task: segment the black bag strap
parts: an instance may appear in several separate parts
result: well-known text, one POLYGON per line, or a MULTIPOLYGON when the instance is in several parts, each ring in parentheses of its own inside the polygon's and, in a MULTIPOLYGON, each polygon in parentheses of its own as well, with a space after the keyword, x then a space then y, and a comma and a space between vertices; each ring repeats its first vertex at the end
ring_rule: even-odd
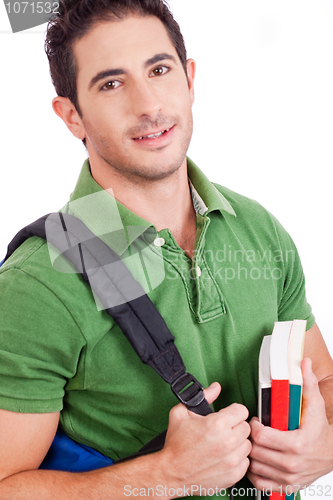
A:
MULTIPOLYGON (((59 250, 82 276, 103 303, 109 294, 119 294, 124 299, 121 305, 106 308, 106 312, 115 320, 137 353, 143 363, 150 365, 164 380, 170 384, 172 390, 179 400, 191 411, 200 415, 205 416, 213 412, 204 396, 203 387, 192 374, 187 373, 182 359, 178 350, 174 343, 174 337, 168 328, 164 320, 139 283, 135 280, 128 269, 115 252, 89 230, 82 221, 68 214, 52 213, 44 216, 19 231, 8 246, 7 253, 0 266, 5 262, 22 243, 30 237, 37 236, 48 241, 59 250), (95 269, 99 271, 98 280, 93 282, 88 276, 88 270, 95 269), (128 301, 128 296, 133 288, 143 294, 134 299, 128 301), (103 266, 111 263, 117 263, 110 274, 103 266), (46 235, 46 223, 52 228, 46 235)), ((156 452, 163 448, 166 435, 166 430, 145 445, 136 453, 118 461, 118 463, 146 454, 156 452)), ((231 489, 229 498, 233 499, 231 489)))
MULTIPOLYGON (((82 221, 71 215, 59 213, 53 213, 44 216, 19 231, 8 246, 8 250, 4 262, 27 239, 32 236, 38 236, 54 246, 73 265, 76 270, 90 286, 105 307, 113 296, 119 299, 119 305, 105 308, 106 312, 115 320, 131 344, 143 363, 150 365, 165 381, 169 383, 173 392, 190 411, 202 415, 206 415, 213 412, 204 395, 202 386, 194 376, 186 372, 185 366, 178 350, 174 343, 174 337, 168 328, 164 320, 141 286, 133 277, 129 270, 114 251, 88 229, 82 221), (112 272, 107 269, 110 263, 117 264, 112 267, 112 272), (137 298, 131 299, 134 289, 137 298)), ((163 445, 165 432, 152 444, 160 449, 163 445)))

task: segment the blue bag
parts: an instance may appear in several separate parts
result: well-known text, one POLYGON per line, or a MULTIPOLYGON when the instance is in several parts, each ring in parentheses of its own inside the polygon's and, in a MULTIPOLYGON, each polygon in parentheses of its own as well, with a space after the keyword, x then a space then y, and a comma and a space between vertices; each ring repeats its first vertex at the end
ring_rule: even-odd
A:
POLYGON ((113 460, 103 455, 97 451, 87 446, 77 443, 70 438, 62 431, 58 430, 53 442, 45 458, 40 467, 40 469, 54 470, 72 472, 85 472, 109 466, 113 464, 113 460))

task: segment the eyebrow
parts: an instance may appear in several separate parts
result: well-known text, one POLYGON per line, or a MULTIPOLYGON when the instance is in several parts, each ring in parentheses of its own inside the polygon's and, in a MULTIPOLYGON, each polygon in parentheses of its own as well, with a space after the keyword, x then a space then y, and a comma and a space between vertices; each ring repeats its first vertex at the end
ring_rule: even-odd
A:
MULTIPOLYGON (((91 80, 89 84, 88 89, 89 90, 99 81, 104 79, 108 77, 112 77, 116 76, 125 75, 127 74, 126 70, 120 68, 116 69, 111 69, 102 71, 96 74, 91 80)), ((161 53, 155 55, 144 63, 144 67, 146 68, 158 62, 166 60, 170 60, 176 63, 176 58, 172 55, 165 53, 161 53)))
POLYGON ((176 63, 176 58, 172 55, 165 53, 159 53, 161 54, 157 54, 151 58, 146 61, 144 65, 146 69, 149 66, 157 63, 158 62, 165 60, 171 60, 176 63))

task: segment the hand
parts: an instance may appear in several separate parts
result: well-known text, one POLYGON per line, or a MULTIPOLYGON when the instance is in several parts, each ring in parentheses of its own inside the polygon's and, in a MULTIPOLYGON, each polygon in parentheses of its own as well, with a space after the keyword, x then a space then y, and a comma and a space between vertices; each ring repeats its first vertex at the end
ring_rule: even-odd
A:
MULTIPOLYGON (((251 450, 251 444, 248 438, 250 433, 250 427, 246 420, 249 411, 242 405, 234 404, 217 412, 205 416, 201 416, 187 410, 184 405, 179 404, 170 411, 169 424, 164 447, 162 451, 166 457, 166 466, 168 470, 170 484, 184 486, 199 485, 203 488, 221 489, 230 487, 245 475, 249 465, 248 456, 251 450)), ((212 403, 219 395, 221 388, 217 382, 204 391, 207 402, 212 403)))
POLYGON ((251 420, 251 437, 253 444, 250 458, 251 462, 247 476, 258 490, 270 488, 274 491, 281 491, 281 485, 284 493, 287 486, 290 494, 290 485, 294 491, 309 485, 318 478, 332 470, 333 466, 333 431, 328 422, 325 411, 325 403, 320 393, 317 379, 312 371, 311 360, 307 358, 302 361, 303 383, 303 400, 301 424, 299 429, 292 431, 281 431, 264 426, 255 418, 251 420))

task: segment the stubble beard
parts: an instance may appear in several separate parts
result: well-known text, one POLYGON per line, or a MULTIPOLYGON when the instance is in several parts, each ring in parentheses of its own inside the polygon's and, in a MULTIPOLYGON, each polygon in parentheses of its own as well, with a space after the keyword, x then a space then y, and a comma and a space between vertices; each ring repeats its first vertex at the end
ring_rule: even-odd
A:
MULTIPOLYGON (((119 152, 106 136, 92 137, 94 149, 105 165, 113 172, 121 176, 126 180, 132 183, 141 184, 157 182, 170 176, 179 170, 184 161, 189 146, 193 131, 193 124, 192 113, 185 120, 178 117, 172 117, 168 119, 161 117, 154 121, 147 119, 138 126, 128 130, 125 135, 125 140, 130 140, 134 137, 144 136, 147 131, 163 127, 167 128, 175 123, 182 133, 178 148, 176 152, 170 154, 166 159, 159 161, 158 158, 150 165, 146 165, 149 161, 143 163, 133 158, 133 154, 126 154, 119 155, 119 152)), ((147 150, 147 159, 150 153, 156 157, 159 154, 163 154, 165 147, 147 150)))

